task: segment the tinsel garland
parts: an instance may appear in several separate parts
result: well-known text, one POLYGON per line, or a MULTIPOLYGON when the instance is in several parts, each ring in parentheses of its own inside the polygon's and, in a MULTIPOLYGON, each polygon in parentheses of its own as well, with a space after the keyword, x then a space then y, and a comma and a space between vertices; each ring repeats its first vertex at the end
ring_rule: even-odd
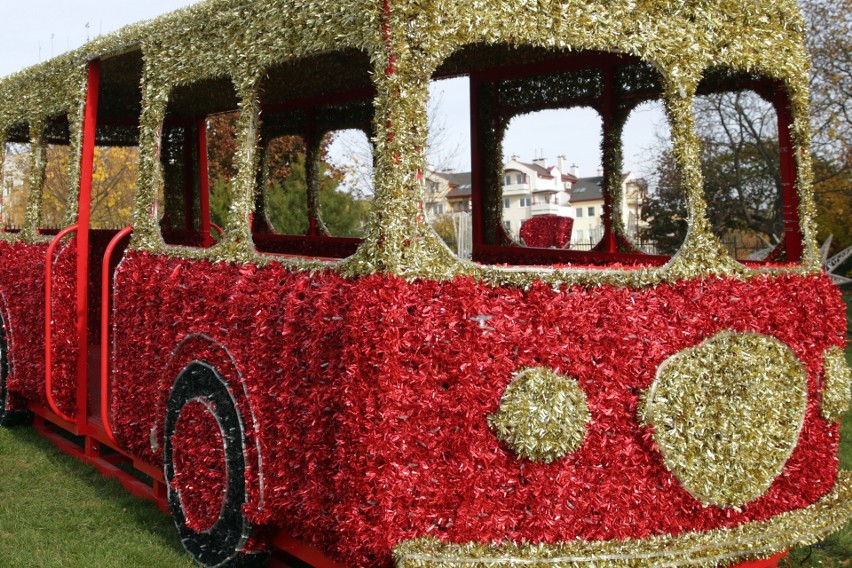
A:
POLYGON ((653 426, 655 440, 667 466, 689 492, 704 503, 722 506, 740 506, 761 496, 779 474, 798 441, 807 406, 807 381, 803 365, 784 344, 771 337, 751 333, 739 334, 724 331, 694 347, 679 352, 661 364, 654 382, 644 394, 639 412, 642 422, 653 426))
POLYGON ((525 566, 565 568, 623 568, 691 566, 715 567, 732 565, 746 560, 764 558, 795 544, 815 543, 828 533, 838 530, 852 515, 852 475, 844 471, 834 490, 814 504, 799 510, 781 514, 769 520, 747 523, 734 528, 716 529, 701 533, 688 533, 678 536, 651 536, 641 541, 629 540, 610 542, 573 542, 561 544, 498 543, 486 544, 458 544, 442 542, 432 536, 405 542, 393 549, 397 568, 460 568, 481 565, 502 568, 525 566))
POLYGON ((176 490, 180 493, 187 526, 195 532, 208 531, 219 518, 223 504, 227 479, 223 439, 219 424, 205 401, 198 400, 187 404, 181 411, 173 438, 174 450, 173 460, 175 473, 174 483, 176 490))
POLYGON ((26 401, 36 401, 46 404, 44 384, 44 353, 45 349, 44 334, 44 259, 47 246, 11 242, 0 239, 0 282, 5 284, 0 294, 0 308, 4 311, 3 316, 8 350, 9 372, 7 385, 16 404, 22 404, 26 401))
MULTIPOLYGON (((0 82, 0 144, 25 124, 33 144, 26 226, 19 234, 0 233, 0 282, 25 288, 26 294, 4 290, 12 364, 9 385, 19 397, 43 402, 44 239, 39 234, 45 124, 63 114, 71 125, 71 156, 80 157, 87 61, 139 48, 141 55, 140 171, 134 216, 133 245, 116 277, 113 407, 115 428, 126 449, 145 461, 160 462, 166 398, 179 369, 200 356, 227 379, 246 430, 247 515, 253 523, 281 526, 356 566, 387 566, 394 546, 428 534, 450 542, 527 542, 610 541, 617 554, 636 555, 671 538, 696 544, 721 563, 742 554, 743 540, 726 547, 728 535, 756 536, 760 553, 810 541, 850 517, 847 476, 836 485, 837 424, 849 375, 823 354, 844 344, 842 304, 830 281, 819 272, 809 154, 807 62, 803 19, 793 0, 763 2, 650 0, 506 2, 447 0, 380 2, 369 0, 210 0, 162 18, 126 28, 0 82), (421 216, 429 80, 453 55, 478 45, 465 72, 494 65, 484 47, 497 45, 566 55, 588 51, 627 53, 657 70, 689 212, 690 230, 678 254, 665 267, 541 269, 474 265, 455 258, 421 216), (250 227, 257 191, 263 77, 275 64, 348 49, 370 59, 370 69, 352 64, 340 88, 373 80, 375 199, 365 241, 342 263, 256 253, 250 227), (807 378, 807 408, 795 448, 762 495, 738 508, 707 506, 684 489, 650 430, 637 420, 637 406, 662 362, 726 330, 775 338, 800 360, 807 378), (708 226, 691 104, 704 73, 713 66, 778 80, 789 97, 804 255, 802 265, 752 270, 732 260, 708 226), (167 246, 162 240, 156 203, 164 178, 158 152, 169 98, 175 88, 213 78, 229 78, 239 98, 234 197, 223 241, 210 249, 167 246), (515 372, 537 366, 574 377, 586 398, 590 416, 582 445, 548 464, 522 460, 487 426, 515 372)), ((500 141, 506 120, 479 124, 487 153, 481 166, 486 186, 501 175, 500 141)), ((604 168, 619 233, 617 194, 620 149, 607 137, 604 168)), ((70 159, 69 218, 74 220, 80 159, 70 159)), ((478 100, 485 117, 498 103, 492 90, 478 100)), ((482 214, 496 218, 500 200, 491 194, 482 214)), ((201 527, 213 514, 200 507, 189 515, 201 527)), ((306 92, 323 95, 326 75, 314 72, 319 89, 306 92)), ((60 400, 73 387, 57 374, 60 400)), ((70 326, 69 314, 57 305, 58 325, 70 326)), ((492 241, 504 245, 499 225, 491 223, 492 241)), ((779 392, 772 394, 796 406, 802 398, 779 392)))
POLYGON ((509 385, 502 397, 498 411, 488 417, 488 423, 499 439, 503 440, 519 457, 549 463, 580 447, 585 437, 590 416, 585 394, 574 379, 563 376, 547 368, 530 368, 521 370, 509 385))
POLYGON ((852 372, 846 362, 843 350, 834 345, 825 351, 823 359, 823 374, 825 383, 823 389, 821 403, 822 417, 829 422, 839 422, 842 416, 848 409, 852 400, 852 372))

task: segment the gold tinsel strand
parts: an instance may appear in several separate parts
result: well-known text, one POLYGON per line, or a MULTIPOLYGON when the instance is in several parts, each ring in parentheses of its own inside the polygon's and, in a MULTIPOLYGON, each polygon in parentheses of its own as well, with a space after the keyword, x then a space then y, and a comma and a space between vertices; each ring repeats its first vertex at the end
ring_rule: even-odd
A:
MULTIPOLYGON (((789 94, 799 172, 800 206, 806 253, 803 266, 771 272, 816 272, 810 168, 806 152, 809 144, 807 70, 803 19, 793 0, 746 4, 725 0, 691 2, 618 0, 604 5, 590 0, 488 3, 439 0, 393 2, 386 17, 379 2, 352 0, 331 3, 319 0, 259 1, 210 0, 145 23, 133 25, 93 41, 79 49, 0 81, 0 100, 21 102, 0 107, 0 130, 67 114, 73 130, 72 155, 79 155, 78 125, 82 119, 87 60, 139 47, 143 58, 143 114, 140 129, 141 159, 135 220, 134 247, 175 255, 262 263, 278 260, 298 270, 335 269, 346 275, 386 272, 412 279, 423 277, 443 280, 469 274, 488 284, 527 287, 536 281, 561 284, 645 286, 720 273, 745 278, 765 271, 749 271, 728 257, 703 220, 703 203, 689 99, 706 68, 717 65, 781 80, 789 94), (658 70, 667 86, 664 93, 679 162, 684 169, 693 226, 679 254, 665 267, 639 270, 516 268, 481 266, 456 259, 418 214, 421 196, 417 173, 424 168, 427 86, 431 75, 452 53, 474 44, 524 46, 555 49, 615 51, 635 55, 658 70), (229 75, 237 85, 257 84, 262 74, 274 63, 349 48, 363 51, 371 58, 375 97, 376 196, 374 214, 364 243, 353 258, 335 264, 257 254, 250 245, 250 224, 243 214, 256 188, 249 167, 257 162, 248 131, 238 132, 241 142, 239 192, 233 207, 241 212, 228 230, 231 244, 190 251, 164 245, 151 211, 162 182, 156 151, 167 99, 172 87, 229 75), (394 73, 386 75, 391 53, 394 58, 394 73)), ((41 240, 31 225, 19 235, 2 235, 4 239, 41 240)), ((607 170, 617 170, 618 149, 608 157, 607 170)), ((240 127, 254 129, 252 118, 243 118, 240 127)), ((71 178, 76 187, 79 166, 71 166, 71 178)), ((255 99, 257 92, 242 89, 240 95, 255 99)), ((256 108, 255 101, 243 100, 243 108, 256 108)), ((36 211, 28 216, 28 224, 38 223, 36 211)), ((71 195, 69 218, 77 211, 71 195)), ((617 233, 621 229, 617 215, 613 219, 617 233)))
POLYGON ((750 522, 731 528, 716 529, 700 533, 690 532, 679 535, 654 535, 640 540, 590 541, 576 540, 558 544, 537 544, 527 543, 455 544, 428 537, 403 542, 393 550, 397 568, 468 568, 479 565, 494 568, 515 568, 522 566, 557 568, 658 568, 690 565, 708 567, 727 566, 750 560, 767 557, 796 545, 809 545, 821 540, 825 535, 840 529, 852 515, 852 473, 842 471, 832 492, 810 506, 777 515, 767 520, 750 522))
POLYGON ((821 413, 824 419, 830 422, 839 422, 842 416, 847 410, 852 400, 852 372, 846 362, 843 350, 835 345, 825 351, 823 357, 823 375, 825 380, 821 402, 821 413))

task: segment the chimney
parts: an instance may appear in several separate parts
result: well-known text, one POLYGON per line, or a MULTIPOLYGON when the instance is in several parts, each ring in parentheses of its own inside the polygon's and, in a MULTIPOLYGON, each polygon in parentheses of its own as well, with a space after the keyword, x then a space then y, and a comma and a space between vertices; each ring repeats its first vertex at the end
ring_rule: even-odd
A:
POLYGON ((559 157, 558 155, 558 168, 561 174, 565 175, 565 174, 569 173, 566 166, 567 162, 565 157, 564 155, 560 155, 559 157))
POLYGON ((574 164, 573 163, 570 167, 569 172, 571 175, 579 179, 580 175, 580 171, 578 165, 574 164))
POLYGON ((532 163, 546 169, 547 167, 546 162, 546 158, 542 157, 540 158, 535 158, 532 163))

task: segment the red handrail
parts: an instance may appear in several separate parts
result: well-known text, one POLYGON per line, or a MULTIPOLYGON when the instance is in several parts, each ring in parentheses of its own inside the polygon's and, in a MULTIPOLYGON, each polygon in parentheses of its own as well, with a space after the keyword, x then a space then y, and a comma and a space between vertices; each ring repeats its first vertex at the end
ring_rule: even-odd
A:
POLYGON ((224 238, 224 232, 222 228, 218 225, 216 224, 211 221, 209 226, 218 232, 220 236, 220 241, 223 236, 224 238))
POLYGON ((61 411, 53 398, 52 389, 53 385, 52 368, 52 273, 53 255, 57 246, 64 237, 78 229, 78 225, 72 225, 59 232, 50 243, 47 250, 45 268, 45 380, 46 398, 51 409, 54 413, 65 421, 73 423, 74 419, 61 411))
POLYGON ((106 435, 113 444, 120 446, 114 435, 109 416, 109 344, 109 307, 110 263, 113 253, 119 242, 132 232, 132 227, 128 226, 117 233, 109 243, 104 254, 102 266, 102 299, 101 322, 101 381, 100 385, 101 391, 101 418, 106 435))

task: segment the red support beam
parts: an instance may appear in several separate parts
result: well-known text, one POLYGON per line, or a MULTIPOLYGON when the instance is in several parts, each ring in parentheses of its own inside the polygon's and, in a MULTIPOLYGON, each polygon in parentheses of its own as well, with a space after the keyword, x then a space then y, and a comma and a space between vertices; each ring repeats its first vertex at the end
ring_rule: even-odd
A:
POLYGON ((801 261, 803 254, 803 246, 799 212, 799 200, 797 184, 797 168, 795 158, 795 149, 791 136, 790 126, 792 119, 786 94, 783 89, 779 89, 775 103, 775 107, 778 120, 778 127, 780 150, 780 171, 782 183, 781 193, 784 230, 784 244, 788 262, 796 263, 801 261))
POLYGON ((200 229, 202 236, 202 246, 208 248, 212 245, 209 194, 209 172, 208 157, 207 134, 207 121, 206 117, 201 117, 196 121, 197 137, 199 186, 200 202, 200 229))
POLYGON ((87 332, 89 271, 88 267, 90 212, 95 150, 100 79, 100 60, 92 60, 88 67, 88 80, 83 129, 80 187, 79 194, 77 244, 77 327, 78 349, 77 372, 77 424, 82 428, 87 424, 87 394, 88 336, 87 332))

